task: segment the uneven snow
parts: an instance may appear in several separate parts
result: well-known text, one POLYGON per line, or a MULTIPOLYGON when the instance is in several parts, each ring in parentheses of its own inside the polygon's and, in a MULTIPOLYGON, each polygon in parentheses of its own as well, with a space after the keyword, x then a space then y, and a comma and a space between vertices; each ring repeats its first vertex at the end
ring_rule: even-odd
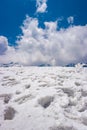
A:
POLYGON ((0 70, 0 130, 87 130, 87 68, 80 68, 74 67, 76 68, 56 67, 41 67, 43 68, 37 67, 6 67, 8 68, 1 67, 0 70))

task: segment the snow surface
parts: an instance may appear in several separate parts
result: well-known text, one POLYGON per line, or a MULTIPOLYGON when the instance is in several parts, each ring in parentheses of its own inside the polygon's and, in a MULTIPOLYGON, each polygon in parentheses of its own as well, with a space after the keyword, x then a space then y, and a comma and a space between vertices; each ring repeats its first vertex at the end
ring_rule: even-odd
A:
POLYGON ((70 68, 64 67, 10 67, 4 68, 6 67, 0 67, 0 130, 87 130, 87 68, 75 67, 70 68))

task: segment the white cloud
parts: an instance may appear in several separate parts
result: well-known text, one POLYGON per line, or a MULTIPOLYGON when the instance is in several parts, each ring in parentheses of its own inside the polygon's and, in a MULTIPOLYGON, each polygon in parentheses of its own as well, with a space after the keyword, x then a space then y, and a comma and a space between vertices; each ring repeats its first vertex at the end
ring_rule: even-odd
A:
POLYGON ((69 24, 73 24, 74 22, 74 18, 75 17, 71 16, 67 18, 67 20, 69 24))
POLYGON ((25 21, 24 20, 24 24, 22 27, 22 31, 23 35, 21 37, 19 41, 17 41, 19 45, 19 49, 21 53, 24 52, 26 53, 25 59, 28 58, 25 61, 25 64, 34 65, 45 63, 50 64, 58 65, 62 65, 67 64, 73 62, 79 62, 85 59, 87 55, 87 26, 76 26, 70 27, 66 29, 61 29, 59 32, 57 29, 57 21, 53 22, 45 22, 45 29, 38 27, 39 21, 38 23, 38 19, 34 18, 27 17, 25 21))
POLYGON ((47 0, 36 0, 36 5, 37 9, 36 12, 38 13, 42 13, 46 12, 47 6, 47 0))
POLYGON ((8 47, 8 41, 6 37, 2 36, 0 36, 0 55, 3 55, 6 51, 8 47))
POLYGON ((22 36, 17 40, 18 46, 17 50, 13 48, 8 46, 8 43, 7 38, 1 36, 0 39, 1 39, 0 42, 1 47, 0 48, 0 63, 5 63, 13 61, 14 62, 18 62, 24 65, 39 65, 43 64, 60 65, 64 65, 70 63, 75 63, 87 61, 87 25, 83 26, 71 26, 66 29, 63 29, 57 30, 58 26, 58 22, 57 21, 53 22, 46 22, 44 23, 45 27, 44 29, 39 27, 39 23, 37 18, 32 18, 28 16, 27 16, 23 23, 23 26, 21 27, 22 31, 22 36))
MULTIPOLYGON (((23 53, 23 51, 21 55, 21 53, 18 49, 18 51, 14 49, 14 48, 9 46, 8 43, 8 39, 4 36, 0 36, 0 63, 7 63, 14 62, 18 62, 23 64, 24 60, 24 58, 23 57, 25 56, 23 54, 26 52, 23 53), (22 60, 23 60, 23 62, 21 62, 22 60)), ((27 58, 26 59, 27 61, 27 58)))
POLYGON ((16 62, 17 60, 16 54, 16 50, 12 47, 11 48, 8 44, 8 39, 6 37, 2 36, 0 36, 0 63, 8 63, 12 61, 16 62))

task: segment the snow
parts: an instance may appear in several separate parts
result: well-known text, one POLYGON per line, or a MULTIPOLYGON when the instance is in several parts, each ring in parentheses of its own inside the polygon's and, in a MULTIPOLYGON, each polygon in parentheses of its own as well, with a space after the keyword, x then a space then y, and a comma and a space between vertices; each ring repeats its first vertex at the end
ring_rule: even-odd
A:
POLYGON ((78 66, 74 67, 21 67, 16 67, 12 66, 14 67, 0 67, 0 130, 87 130, 87 68, 83 68, 78 66))

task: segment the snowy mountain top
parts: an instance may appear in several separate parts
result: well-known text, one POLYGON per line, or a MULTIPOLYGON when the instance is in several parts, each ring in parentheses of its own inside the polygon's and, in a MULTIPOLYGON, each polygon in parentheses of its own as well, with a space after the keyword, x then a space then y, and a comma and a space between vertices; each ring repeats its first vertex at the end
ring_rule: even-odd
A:
MULTIPOLYGON (((18 63, 10 62, 11 63, 4 64, 0 64, 0 67, 11 67, 16 66, 14 67, 19 67, 24 66, 18 63)), ((67 67, 78 67, 76 66, 80 67, 78 66, 83 67, 87 67, 87 63, 80 63, 74 64, 76 63, 71 63, 64 66, 67 67)), ((49 64, 42 64, 38 65, 38 67, 51 67, 51 65, 49 64)), ((28 66, 28 65, 27 64, 27 66, 28 66)))
POLYGON ((9 63, 0 64, 0 67, 10 67, 17 66, 15 67, 19 67, 23 66, 18 63, 11 62, 9 63))
POLYGON ((87 63, 80 63, 74 64, 76 63, 71 63, 65 66, 68 67, 78 67, 76 66, 80 67, 78 66, 83 67, 87 67, 87 63))

